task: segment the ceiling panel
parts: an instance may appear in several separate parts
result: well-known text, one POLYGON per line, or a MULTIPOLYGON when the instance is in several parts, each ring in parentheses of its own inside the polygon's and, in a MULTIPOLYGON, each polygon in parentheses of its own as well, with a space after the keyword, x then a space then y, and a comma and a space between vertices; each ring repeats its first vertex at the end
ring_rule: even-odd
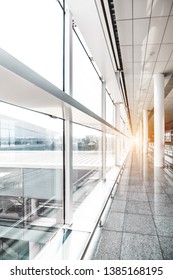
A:
POLYGON ((146 45, 137 45, 139 46, 134 46, 133 51, 134 49, 134 62, 140 62, 142 61, 143 63, 145 55, 146 45))
POLYGON ((167 64, 167 62, 156 62, 155 68, 154 69, 154 73, 164 73, 165 68, 167 64))
POLYGON ((147 48, 146 54, 145 61, 156 61, 158 54, 160 46, 161 45, 156 44, 158 45, 148 45, 147 48))
POLYGON ((131 63, 124 63, 123 67, 124 69, 124 73, 131 74, 133 73, 133 64, 131 63))
POLYGON ((132 45, 132 21, 130 20, 127 20, 123 21, 117 21, 118 31, 120 43, 122 45, 132 45))
POLYGON ((132 46, 122 46, 121 48, 121 52, 122 58, 124 62, 132 62, 132 46))
POLYGON ((147 41, 147 36, 149 23, 149 19, 137 19, 136 21, 136 18, 133 22, 133 31, 134 35, 133 33, 134 39, 134 45, 143 45, 143 44, 145 45, 147 41))
POLYGON ((144 91, 148 91, 148 88, 150 84, 150 80, 152 79, 149 78, 145 79, 147 78, 143 78, 142 83, 142 87, 141 87, 143 91, 146 90, 144 91))
POLYGON ((161 17, 159 18, 151 18, 150 29, 149 31, 148 44, 160 44, 161 41, 163 36, 166 25, 167 19, 167 17, 161 17))
POLYGON ((115 9, 116 13, 116 18, 117 20, 132 19, 132 0, 124 0, 118 1, 120 0, 114 0, 115 9))
POLYGON ((140 74, 143 68, 143 65, 140 63, 134 63, 134 74, 140 74))
POLYGON ((173 44, 162 44, 159 52, 158 59, 156 60, 161 61, 168 61, 173 50, 173 44))
POLYGON ((145 62, 144 69, 144 73, 148 73, 149 74, 153 72, 155 64, 155 62, 145 62))
POLYGON ((166 30, 164 35, 163 42, 164 43, 173 43, 173 16, 170 16, 168 22, 166 30))
POLYGON ((134 18, 141 18, 150 17, 151 12, 151 8, 152 0, 133 0, 133 14, 134 18))
POLYGON ((152 15, 153 17, 158 16, 167 16, 169 15, 172 3, 172 0, 165 0, 167 1, 161 0, 154 0, 153 3, 152 11, 152 15), (166 1, 166 6, 165 4, 166 1))

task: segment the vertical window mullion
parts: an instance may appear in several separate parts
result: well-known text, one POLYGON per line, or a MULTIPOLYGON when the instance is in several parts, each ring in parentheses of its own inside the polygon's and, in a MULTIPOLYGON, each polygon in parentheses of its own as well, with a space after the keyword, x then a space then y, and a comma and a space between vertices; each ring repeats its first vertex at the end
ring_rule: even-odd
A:
MULTIPOLYGON (((65 138, 65 154, 64 152, 65 158, 65 166, 64 164, 65 169, 65 173, 64 178, 65 178, 64 195, 65 195, 64 200, 64 223, 68 226, 72 224, 73 216, 73 164, 72 137, 72 116, 71 109, 66 108, 64 111, 64 122, 65 128, 64 126, 65 138)), ((65 55, 65 61, 64 59, 65 65, 64 64, 65 69, 64 74, 65 75, 64 80, 64 89, 66 93, 72 96, 73 87, 72 84, 72 18, 71 14, 69 10, 66 10, 65 17, 65 49, 64 47, 65 55)))

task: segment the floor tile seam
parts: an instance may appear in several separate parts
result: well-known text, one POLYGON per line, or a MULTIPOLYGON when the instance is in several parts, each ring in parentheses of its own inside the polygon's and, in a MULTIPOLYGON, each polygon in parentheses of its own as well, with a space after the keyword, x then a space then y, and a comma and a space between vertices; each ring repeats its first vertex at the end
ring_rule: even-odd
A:
POLYGON ((157 204, 155 205, 159 204, 163 204, 170 205, 168 204, 172 205, 173 203, 173 202, 164 202, 160 201, 158 202, 150 200, 149 201, 148 200, 149 204, 157 204))
POLYGON ((121 211, 111 210, 109 211, 113 213, 125 214, 125 211, 121 211))
POLYGON ((157 206, 159 204, 164 205, 162 206, 168 205, 172 205, 173 207, 173 202, 167 202, 169 203, 161 202, 149 201, 150 206, 154 205, 153 204, 157 206))
POLYGON ((152 218, 157 217, 172 217, 173 215, 173 213, 169 215, 155 214, 152 213, 151 215, 154 217, 152 218))
MULTIPOLYGON (((151 214, 147 213, 141 213, 135 212, 137 213, 133 212, 127 212, 123 211, 125 212, 121 211, 123 212, 118 211, 120 212, 114 211, 110 211, 113 213, 128 215, 132 215, 145 216, 161 217, 172 217, 173 215, 173 213, 167 214, 154 214, 152 211, 151 214)), ((110 218, 110 215, 109 216, 110 218)))
POLYGON ((158 239, 160 237, 173 239, 173 234, 172 236, 166 235, 160 235, 162 234, 158 235, 158 239))
MULTIPOLYGON (((153 220, 153 221, 156 233, 159 245, 162 257, 164 260, 164 252, 163 252, 159 238, 158 232, 156 224, 154 217, 154 215, 153 214, 151 215, 153 220)), ((152 211, 152 209, 150 203, 149 204, 149 205, 151 213, 152 213, 154 213, 152 211)))
POLYGON ((126 215, 134 215, 147 216, 152 216, 152 212, 151 214, 143 213, 139 213, 129 212, 125 212, 126 215))
POLYGON ((126 233, 124 234, 128 233, 127 234, 139 235, 146 236, 150 236, 157 237, 157 234, 141 233, 142 232, 133 232, 126 230, 125 231, 124 229, 123 234, 126 233))
POLYGON ((173 204, 173 198, 170 197, 171 194, 173 197, 173 193, 170 194, 166 192, 166 194, 167 194, 169 198, 172 202, 173 204))
POLYGON ((138 199, 140 200, 135 199, 137 200, 128 198, 127 201, 131 201, 134 202, 132 201, 137 202, 150 202, 147 200, 142 200, 138 199))

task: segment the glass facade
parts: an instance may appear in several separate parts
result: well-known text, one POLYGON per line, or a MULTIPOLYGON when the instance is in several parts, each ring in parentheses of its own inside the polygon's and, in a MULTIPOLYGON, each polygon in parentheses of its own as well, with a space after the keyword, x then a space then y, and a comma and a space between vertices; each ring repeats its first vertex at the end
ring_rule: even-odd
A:
POLYGON ((73 97, 85 106, 92 111, 94 111, 97 115, 101 116, 101 97, 102 83, 99 78, 89 58, 84 49, 75 32, 73 32, 73 97))
POLYGON ((106 121, 114 126, 115 124, 115 106, 114 106, 110 96, 106 90, 106 121))
POLYGON ((116 150, 115 146, 116 142, 116 136, 112 134, 108 133, 106 135, 106 169, 107 171, 111 169, 111 168, 115 166, 116 162, 116 150))
MULTIPOLYGON (((49 246, 49 242, 54 239, 55 233, 62 231, 60 245, 62 247, 68 235, 64 237, 64 225, 69 227, 82 208, 86 213, 83 223, 88 224, 86 207, 92 211, 92 220, 96 223, 95 211, 97 204, 97 216, 104 202, 115 182, 104 175, 112 169, 113 173, 116 165, 117 141, 121 135, 112 127, 115 123, 114 105, 106 89, 105 105, 101 103, 103 85, 102 80, 93 65, 92 57, 87 52, 83 39, 78 38, 72 24, 71 29, 73 36, 67 39, 65 35, 63 1, 47 0, 5 0, 0 10, 0 18, 1 30, 1 47, 23 64, 31 68, 35 72, 47 80, 47 87, 45 91, 40 85, 44 99, 49 101, 44 105, 39 103, 40 92, 33 102, 33 111, 7 104, 10 98, 0 103, 0 259, 34 259, 49 246), (52 88, 51 82, 56 86, 59 96, 53 95, 58 101, 55 105, 50 97, 49 87, 52 88), (65 95, 63 90, 66 79, 72 89, 71 96, 65 95), (68 62, 65 56, 71 45, 73 50, 68 62), (73 212, 72 220, 68 221, 66 214, 71 208, 73 212), (72 184, 67 183, 67 174, 72 174, 72 184), (99 116, 87 113, 82 107, 84 106, 99 116), (59 97, 61 93, 68 100, 65 101, 59 97), (79 108, 75 107, 76 99, 79 103, 79 108), (72 167, 70 160, 67 162, 72 153, 72 167), (71 73, 66 73, 65 69, 70 69, 71 73), (46 114, 52 110, 52 115, 46 114), (72 144, 67 142, 72 138, 72 144), (59 115, 60 110, 63 114, 59 115)), ((88 241, 90 230, 81 230, 88 241)), ((123 154, 124 146, 121 139, 119 154, 123 154)), ((37 95, 34 81, 31 89, 37 95)), ((73 229, 70 229, 70 237, 73 241, 73 229)), ((11 88, 11 95, 17 93, 11 88)), ((78 235, 82 235, 79 230, 78 235)))
POLYGON ((85 127, 77 124, 73 124, 73 195, 74 209, 78 208, 78 207, 90 193, 97 184, 102 177, 102 156, 101 137, 102 135, 100 131, 85 127))
POLYGON ((0 150, 0 231, 2 249, 0 252, 0 259, 29 259, 34 257, 53 235, 57 229, 61 227, 63 223, 63 133, 63 121, 59 119, 52 119, 48 116, 7 105, 1 104, 6 110, 6 115, 0 115, 0 133, 1 137, 0 150), (9 109, 14 116, 14 118, 7 116, 9 109), (19 119, 22 113, 23 120, 19 119), (14 115, 17 109, 18 115, 14 115), (32 247, 32 250, 28 249, 32 247))
POLYGON ((63 86, 63 11, 58 1, 50 0, 7 0, 1 1, 0 16, 0 24, 1 28, 0 39, 1 43, 0 47, 5 50, 20 61, 42 76, 61 89, 63 86))

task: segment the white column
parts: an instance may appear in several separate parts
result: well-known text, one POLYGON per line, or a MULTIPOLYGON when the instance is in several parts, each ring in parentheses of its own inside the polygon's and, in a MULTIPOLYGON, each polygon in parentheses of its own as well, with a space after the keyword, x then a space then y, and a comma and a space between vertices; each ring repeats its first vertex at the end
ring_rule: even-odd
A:
POLYGON ((147 153, 148 149, 148 112, 147 110, 143 110, 143 152, 146 153, 147 153))
POLYGON ((165 123, 164 116, 164 75, 162 74, 155 74, 154 77, 154 166, 159 167, 163 167, 164 165, 164 130, 165 132, 164 125, 164 121, 165 123))

